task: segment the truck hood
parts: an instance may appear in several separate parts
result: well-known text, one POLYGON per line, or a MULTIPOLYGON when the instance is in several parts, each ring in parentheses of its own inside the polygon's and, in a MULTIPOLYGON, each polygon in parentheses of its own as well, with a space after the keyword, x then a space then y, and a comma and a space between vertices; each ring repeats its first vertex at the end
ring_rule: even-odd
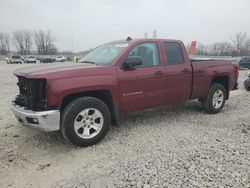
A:
POLYGON ((112 66, 100 66, 92 64, 82 63, 74 63, 70 64, 53 64, 48 65, 48 64, 43 65, 39 65, 18 69, 13 73, 17 76, 21 76, 27 78, 42 78, 51 79, 62 78, 71 77, 82 76, 86 75, 87 76, 95 74, 101 69, 105 68, 106 69, 112 66))

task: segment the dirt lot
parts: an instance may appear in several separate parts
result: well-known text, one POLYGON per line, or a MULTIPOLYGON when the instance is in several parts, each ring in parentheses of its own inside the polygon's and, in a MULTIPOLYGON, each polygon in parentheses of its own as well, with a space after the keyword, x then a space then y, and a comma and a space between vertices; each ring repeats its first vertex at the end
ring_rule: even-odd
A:
POLYGON ((11 73, 16 69, 28 65, 8 65, 0 63, 0 139, 0 187, 207 187, 250 187, 250 92, 243 90, 242 83, 246 76, 247 71, 240 71, 240 90, 232 91, 230 97, 221 113, 214 115, 204 114, 198 101, 194 101, 181 105, 134 113, 124 117, 119 128, 112 128, 105 139, 96 146, 85 148, 74 147, 66 142, 58 132, 44 133, 26 128, 18 124, 11 112, 9 105, 11 100, 17 92, 16 79, 11 73))

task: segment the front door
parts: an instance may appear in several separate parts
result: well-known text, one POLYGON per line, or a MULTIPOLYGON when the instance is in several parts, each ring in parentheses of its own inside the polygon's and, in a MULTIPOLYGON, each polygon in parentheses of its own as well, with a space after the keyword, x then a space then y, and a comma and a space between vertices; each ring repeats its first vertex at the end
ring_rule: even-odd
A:
POLYGON ((134 67, 136 69, 130 70, 118 69, 119 86, 120 94, 120 107, 122 112, 137 110, 144 108, 148 108, 151 107, 156 106, 164 102, 165 90, 165 66, 161 64, 158 48, 158 44, 155 42, 145 42, 138 45, 129 52, 128 56, 140 56, 142 60, 142 65, 134 67))

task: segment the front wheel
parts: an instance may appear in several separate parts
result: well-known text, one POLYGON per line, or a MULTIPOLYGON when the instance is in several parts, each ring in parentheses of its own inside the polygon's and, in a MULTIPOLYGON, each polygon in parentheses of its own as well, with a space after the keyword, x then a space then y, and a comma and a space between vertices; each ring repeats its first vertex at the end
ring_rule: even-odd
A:
POLYGON ((202 105, 205 111, 208 113, 214 114, 220 112, 224 106, 226 98, 226 90, 224 86, 218 83, 214 83, 211 87, 209 91, 208 95, 201 100, 202 105))
POLYGON ((111 122, 111 117, 109 109, 106 104, 102 101, 96 98, 92 97, 82 97, 76 99, 68 105, 64 110, 62 114, 61 131, 64 137, 73 144, 81 147, 85 147, 90 146, 96 144, 102 140, 108 132, 111 122))

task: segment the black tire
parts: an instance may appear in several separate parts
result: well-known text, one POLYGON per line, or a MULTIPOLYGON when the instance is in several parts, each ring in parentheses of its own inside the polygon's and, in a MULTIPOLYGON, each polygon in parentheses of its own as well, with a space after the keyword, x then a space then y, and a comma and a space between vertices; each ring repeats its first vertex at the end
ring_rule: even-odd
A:
POLYGON ((111 115, 108 106, 102 101, 96 98, 92 97, 82 97, 76 99, 72 102, 68 104, 62 113, 61 124, 61 131, 65 139, 72 143, 73 144, 81 147, 85 147, 90 146, 96 144, 102 140, 106 135, 109 129, 111 122, 111 115), (99 110, 101 113, 103 117, 103 125, 99 133, 93 137, 91 138, 86 139, 79 136, 76 132, 74 128, 74 123, 75 119, 81 111, 88 108, 93 108, 99 110))
POLYGON ((224 106, 226 98, 226 90, 224 86, 218 83, 214 83, 210 88, 209 92, 207 96, 201 99, 201 103, 203 107, 203 108, 206 112, 211 114, 215 114, 221 111, 224 106), (223 100, 220 107, 219 108, 215 108, 213 104, 213 97, 216 91, 218 91, 218 90, 222 91, 223 95, 223 100))

